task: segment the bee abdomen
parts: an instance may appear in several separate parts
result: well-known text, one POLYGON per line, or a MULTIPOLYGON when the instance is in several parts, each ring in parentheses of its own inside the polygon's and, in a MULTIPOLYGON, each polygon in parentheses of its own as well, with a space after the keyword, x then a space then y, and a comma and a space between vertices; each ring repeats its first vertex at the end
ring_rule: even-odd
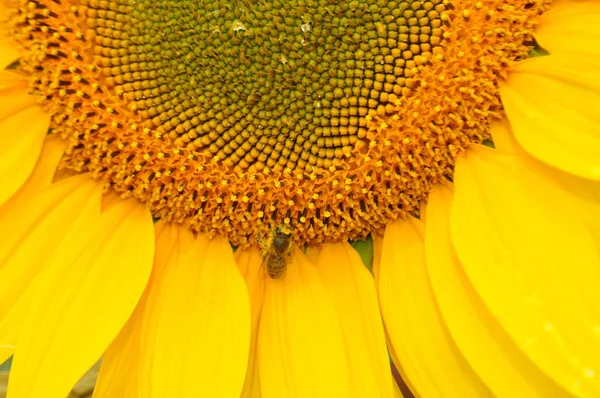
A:
POLYGON ((268 260, 266 265, 268 274, 270 278, 275 279, 280 279, 283 275, 286 269, 287 265, 287 260, 284 255, 272 255, 268 260))

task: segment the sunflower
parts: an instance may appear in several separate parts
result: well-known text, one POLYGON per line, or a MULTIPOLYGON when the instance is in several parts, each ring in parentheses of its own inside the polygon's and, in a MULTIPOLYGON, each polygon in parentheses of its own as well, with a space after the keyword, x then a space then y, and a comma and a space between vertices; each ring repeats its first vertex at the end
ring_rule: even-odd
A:
POLYGON ((240 0, 232 1, 140 0, 9 0, 0 7, 0 102, 0 363, 14 355, 7 397, 64 397, 92 364, 104 357, 94 397, 402 397, 391 371, 397 369, 413 395, 427 397, 600 396, 600 114, 600 4, 595 0, 434 0, 412 1, 240 0), (364 265, 358 252, 348 243, 373 238, 372 274, 364 265))

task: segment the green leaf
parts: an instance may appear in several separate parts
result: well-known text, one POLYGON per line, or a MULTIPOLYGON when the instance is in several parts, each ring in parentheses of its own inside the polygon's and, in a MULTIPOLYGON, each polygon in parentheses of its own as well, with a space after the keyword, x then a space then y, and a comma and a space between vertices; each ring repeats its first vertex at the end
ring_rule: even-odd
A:
POLYGON ((372 274, 373 258, 374 254, 373 241, 370 234, 365 241, 355 241, 350 243, 359 254, 364 264, 369 270, 372 274))
POLYGON ((538 46, 536 46, 529 52, 528 57, 530 58, 549 55, 549 52, 546 50, 538 46))
POLYGON ((12 361, 12 355, 9 359, 4 362, 5 363, 0 364, 0 371, 6 371, 10 369, 12 361))

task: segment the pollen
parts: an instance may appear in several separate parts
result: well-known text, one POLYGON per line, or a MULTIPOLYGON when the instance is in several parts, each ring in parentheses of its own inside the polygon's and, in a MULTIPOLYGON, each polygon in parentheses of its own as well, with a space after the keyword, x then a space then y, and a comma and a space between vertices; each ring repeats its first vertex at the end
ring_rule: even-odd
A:
POLYGON ((469 144, 489 139, 489 124, 503 114, 497 86, 511 64, 528 56, 537 17, 549 7, 547 0, 472 0, 375 1, 279 0, 203 2, 188 0, 8 0, 10 35, 21 45, 23 55, 17 69, 30 79, 31 89, 52 116, 51 132, 61 135, 69 145, 60 167, 100 178, 124 197, 135 197, 152 211, 154 217, 181 223, 200 233, 225 235, 235 245, 257 244, 257 237, 284 223, 290 226, 296 244, 363 238, 370 232, 382 232, 389 220, 418 214, 432 186, 452 176, 455 160, 469 144))

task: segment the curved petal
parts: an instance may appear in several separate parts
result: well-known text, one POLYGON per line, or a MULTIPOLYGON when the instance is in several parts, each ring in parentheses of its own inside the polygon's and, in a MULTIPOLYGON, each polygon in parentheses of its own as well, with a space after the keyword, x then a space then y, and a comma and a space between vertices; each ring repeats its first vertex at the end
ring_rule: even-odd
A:
POLYGON ((0 345, 0 365, 7 361, 13 354, 14 350, 14 346, 6 346, 0 345))
POLYGON ((260 379, 258 374, 257 353, 257 347, 258 333, 265 287, 265 280, 264 269, 260 269, 263 261, 260 251, 256 248, 252 248, 247 250, 238 250, 235 255, 236 261, 242 273, 247 284, 251 307, 251 339, 246 376, 244 387, 240 396, 243 398, 260 397, 260 379))
POLYGON ((451 237, 458 256, 469 279, 486 306, 523 352, 541 369, 570 393, 579 396, 600 394, 600 383, 595 376, 600 363, 597 353, 600 348, 600 298, 597 294, 597 287, 600 282, 600 259, 592 237, 574 206, 574 202, 558 186, 530 168, 516 156, 507 155, 485 147, 472 145, 466 156, 457 160, 455 179, 455 195, 451 212, 451 237))
MULTIPOLYGON (((567 397, 567 393, 561 389, 532 363, 517 347, 512 340, 485 306, 471 284, 455 254, 450 239, 450 207, 452 199, 452 191, 445 184, 432 189, 428 201, 428 215, 425 240, 426 260, 429 277, 442 315, 453 339, 469 363, 495 396, 502 397, 518 396, 523 397, 567 397)), ((475 235, 479 231, 471 231, 475 235)))
MULTIPOLYGON (((3 70, 19 58, 20 53, 16 44, 11 38, 5 37, 4 29, 0 34, 0 70, 3 70)), ((4 25, 8 23, 9 13, 9 9, 10 5, 4 4, 0 4, 0 25, 4 25)))
POLYGON ((424 231, 423 222, 415 219, 395 221, 387 225, 383 242, 379 275, 379 298, 382 313, 391 344, 394 362, 398 364, 403 377, 416 395, 426 397, 467 397, 471 396, 482 397, 491 395, 487 388, 473 371, 454 343, 441 317, 429 281, 425 264, 423 235, 424 231))
POLYGON ((505 119, 500 122, 496 122, 492 123, 490 127, 490 131, 494 145, 494 148, 499 151, 508 153, 515 154, 518 149, 518 144, 515 140, 508 120, 505 119))
POLYGON ((11 71, 0 71, 0 120, 3 120, 28 108, 39 106, 36 97, 29 94, 29 86, 27 80, 22 76, 11 71))
POLYGON ((277 280, 267 279, 258 339, 258 362, 262 396, 266 398, 287 396, 308 397, 347 397, 349 393, 349 383, 346 359, 342 335, 335 310, 327 289, 314 266, 306 259, 303 253, 296 249, 293 254, 284 277, 277 280))
POLYGON ((383 326, 379 310, 377 295, 373 278, 363 263, 359 255, 347 242, 334 244, 325 244, 318 259, 317 268, 333 301, 342 331, 349 370, 350 384, 350 396, 359 397, 373 396, 382 397, 393 397, 393 382, 383 326))
POLYGON ((154 251, 153 227, 151 215, 144 206, 133 200, 127 200, 109 210, 92 218, 92 222, 45 255, 45 264, 31 286, 29 306, 17 344, 8 390, 8 396, 29 396, 64 397, 81 376, 95 363, 128 319, 142 294, 150 273, 154 251))
POLYGON ((600 49, 598 45, 600 41, 600 27, 597 23, 600 19, 600 4, 596 1, 562 1, 552 5, 552 9, 541 16, 539 25, 536 30, 534 35, 539 44, 552 54, 565 52, 570 53, 578 60, 589 55, 600 55, 600 49))
POLYGON ((320 248, 316 246, 310 245, 309 244, 306 248, 305 255, 307 258, 312 264, 316 264, 320 255, 320 248))
POLYGON ((596 60, 580 58, 573 59, 570 55, 552 55, 544 57, 537 57, 518 64, 509 76, 508 82, 500 88, 501 98, 516 139, 527 152, 540 160, 567 172, 593 180, 600 180, 600 114, 597 110, 597 106, 600 102, 600 56, 596 60))
POLYGON ((238 397, 242 389, 247 365, 250 337, 250 308, 247 289, 236 265, 230 245, 224 238, 218 237, 211 240, 201 237, 195 239, 190 231, 178 224, 167 227, 177 229, 177 236, 173 248, 156 271, 156 277, 150 288, 144 314, 141 348, 140 392, 142 397, 201 397, 205 396, 238 397))
POLYGON ((31 304, 34 282, 49 264, 56 268, 61 266, 47 261, 78 242, 77 238, 81 230, 97 221, 100 211, 99 206, 102 186, 85 175, 47 187, 40 194, 15 203, 6 211, 0 212, 0 231, 11 231, 3 234, 0 240, 0 344, 15 347, 24 318, 31 304), (72 208, 77 208, 79 212, 73 213, 72 208))
POLYGON ((522 149, 514 139, 512 132, 508 123, 496 123, 491 126, 491 131, 496 148, 502 151, 518 155, 521 160, 526 163, 526 167, 546 176, 556 182, 576 203, 573 207, 577 210, 586 223, 595 240, 597 249, 600 251, 600 219, 600 181, 593 181, 578 177, 542 163, 533 158, 522 149))
POLYGON ((6 68, 14 62, 20 57, 20 52, 15 44, 12 40, 7 38, 0 35, 0 71, 6 68))
POLYGON ((373 274, 376 285, 378 285, 380 265, 381 261, 381 255, 383 243, 383 236, 379 234, 375 233, 373 236, 373 274))
POLYGON ((139 396, 139 384, 142 330, 144 314, 148 295, 151 286, 156 283, 157 271, 170 255, 177 238, 177 229, 172 227, 160 220, 155 226, 156 245, 153 270, 145 290, 133 313, 119 334, 104 353, 100 370, 92 398, 129 398, 139 396))
POLYGON ((145 298, 143 295, 138 305, 129 319, 116 338, 112 342, 104 354, 99 374, 93 393, 93 398, 128 398, 138 396, 139 386, 138 382, 139 374, 140 343, 141 333, 141 325, 143 317, 141 310, 145 305, 145 298))
POLYGON ((44 141, 40 156, 30 176, 20 188, 2 205, 0 205, 0 213, 10 211, 11 206, 20 201, 26 200, 26 198, 39 192, 52 183, 53 177, 58 164, 64 152, 66 146, 63 140, 58 135, 47 135, 44 141))
POLYGON ((44 113, 33 97, 27 94, 27 84, 19 76, 9 72, 1 71, 0 76, 0 143, 0 181, 0 205, 10 198, 21 186, 30 175, 38 159, 50 122, 50 116, 44 113))

